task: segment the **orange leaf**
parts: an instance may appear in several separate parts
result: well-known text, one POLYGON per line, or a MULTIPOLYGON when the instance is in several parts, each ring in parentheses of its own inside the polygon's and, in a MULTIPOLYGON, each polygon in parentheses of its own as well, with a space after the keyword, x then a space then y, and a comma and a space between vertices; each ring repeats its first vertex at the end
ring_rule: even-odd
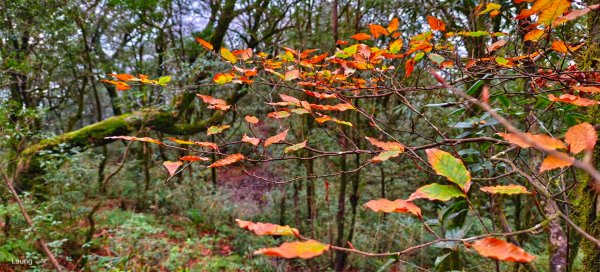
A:
POLYGON ((549 94, 548 97, 549 100, 557 102, 562 102, 584 107, 589 106, 597 105, 600 104, 600 102, 598 101, 593 100, 569 94, 563 94, 556 98, 553 94, 549 94))
POLYGON ((287 129, 282 132, 274 136, 267 138, 264 143, 264 147, 268 147, 269 145, 283 141, 284 141, 287 136, 288 130, 289 129, 287 129))
POLYGON ((137 79, 136 77, 130 74, 107 74, 114 77, 122 81, 128 81, 137 79))
POLYGON ((337 97, 333 94, 330 94, 314 92, 308 90, 304 90, 304 93, 308 95, 319 99, 335 98, 337 97))
POLYGON ((278 119, 286 118, 290 116, 290 113, 286 111, 275 111, 277 112, 272 112, 268 114, 267 113, 267 117, 271 118, 278 119))
POLYGON ((310 104, 311 109, 326 111, 333 111, 331 110, 339 111, 343 111, 355 109, 354 106, 348 103, 342 103, 344 104, 330 105, 324 105, 314 104, 310 104))
POLYGON ((538 29, 534 29, 527 33, 524 37, 524 41, 531 41, 536 42, 543 36, 545 32, 542 30, 538 29))
POLYGON ((414 66, 415 62, 414 59, 410 59, 406 61, 405 66, 405 77, 407 78, 411 75, 414 70, 414 66))
POLYGON ((572 88, 579 91, 591 93, 600 93, 600 87, 592 86, 573 86, 572 88))
POLYGON ((371 36, 365 33, 360 33, 356 34, 352 36, 351 37, 351 38, 356 40, 359 41, 371 39, 371 36))
POLYGON ((217 161, 208 166, 208 168, 211 168, 220 167, 232 164, 244 159, 245 159, 244 155, 240 153, 236 153, 228 156, 223 159, 217 161))
POLYGON ((198 94, 196 95, 203 100, 203 102, 210 104, 211 106, 207 107, 219 110, 226 110, 230 108, 230 106, 228 105, 226 105, 226 101, 221 99, 214 98, 210 96, 206 95, 198 94))
POLYGON ((283 226, 269 223, 263 223, 259 222, 255 223, 253 222, 237 219, 235 220, 240 228, 246 229, 253 232, 258 235, 262 236, 263 235, 270 235, 291 236, 295 236, 299 235, 298 229, 287 226, 283 226))
POLYGON ((210 43, 198 37, 197 36, 196 41, 200 44, 205 48, 209 50, 213 50, 213 45, 210 43))
POLYGON ((367 137, 365 137, 371 144, 382 149, 387 150, 393 150, 404 151, 404 145, 400 144, 402 143, 392 142, 383 142, 373 138, 367 137))
POLYGON ((556 40, 552 42, 552 47, 551 45, 552 50, 553 50, 560 53, 568 53, 576 51, 579 48, 583 45, 583 43, 577 46, 571 46, 567 45, 564 41, 560 41, 556 40))
POLYGON ((255 146, 258 146, 259 142, 260 144, 260 139, 256 138, 249 137, 245 133, 242 138, 242 141, 248 143, 249 143, 255 146))
POLYGON ((570 157, 566 160, 561 159, 552 155, 548 155, 542 162, 540 169, 540 173, 550 170, 558 168, 562 168, 567 167, 572 165, 574 161, 574 158, 570 157))
POLYGON ((439 19, 436 18, 432 16, 427 16, 427 20, 432 30, 438 30, 444 32, 445 30, 445 23, 439 19))
POLYGON ((163 161, 163 166, 166 168, 169 173, 170 176, 173 176, 176 172, 179 167, 183 164, 181 161, 174 162, 170 161, 165 161, 164 163, 163 161))
POLYGON ((368 202, 364 205, 365 208, 369 208, 375 212, 396 213, 410 213, 419 217, 421 217, 421 209, 410 201, 399 199, 392 201, 383 198, 378 200, 372 200, 368 202))
POLYGON ((532 255, 526 252, 521 248, 517 246, 499 239, 491 237, 488 237, 477 241, 472 244, 472 247, 482 256, 504 261, 515 262, 530 262, 536 258, 532 255))
POLYGON ((210 159, 205 157, 193 156, 182 156, 184 157, 180 157, 179 160, 184 161, 209 161, 210 159))
POLYGON ((208 148, 218 151, 218 145, 214 143, 210 142, 195 142, 196 145, 200 145, 199 146, 208 148))
POLYGON ((298 258, 307 259, 312 258, 318 256, 322 254, 330 248, 330 245, 323 244, 317 241, 313 240, 304 241, 286 242, 278 247, 274 248, 266 248, 260 249, 254 252, 255 255, 261 254, 263 255, 279 257, 288 258, 298 258))
MULTIPOLYGON (((541 134, 522 133, 524 137, 528 137, 532 141, 537 143, 543 146, 544 148, 552 150, 561 149, 565 148, 564 142, 558 139, 553 138, 547 135, 541 134)), ((528 148, 534 146, 527 142, 520 136, 516 134, 508 133, 497 133, 497 134, 509 142, 523 148, 528 148)))
POLYGON ((368 26, 371 34, 375 39, 379 38, 382 35, 389 35, 388 31, 383 27, 381 25, 375 24, 371 24, 368 26))
POLYGON ((581 123, 583 124, 576 125, 569 128, 565 135, 565 140, 569 145, 569 149, 572 154, 577 154, 584 150, 593 150, 594 147, 597 141, 597 135, 596 131, 592 125, 588 123, 581 123))
POLYGON ((395 17, 390 22, 387 28, 388 33, 391 33, 397 30, 399 25, 399 19, 395 17))
POLYGON ((246 115, 244 118, 246 122, 250 123, 251 124, 257 124, 259 121, 260 120, 256 117, 251 115, 246 115))

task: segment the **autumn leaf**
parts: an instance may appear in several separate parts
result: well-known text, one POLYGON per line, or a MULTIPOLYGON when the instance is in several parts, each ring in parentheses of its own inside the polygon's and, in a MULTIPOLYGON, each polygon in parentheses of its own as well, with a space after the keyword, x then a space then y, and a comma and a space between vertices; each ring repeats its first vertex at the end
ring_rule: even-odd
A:
POLYGON ((297 70, 288 71, 285 73, 284 78, 285 81, 290 81, 296 79, 300 76, 300 71, 296 69, 297 70))
POLYGON ((176 175, 175 174, 177 170, 183 163, 180 161, 175 162, 169 161, 165 161, 164 163, 163 161, 163 166, 166 168, 169 173, 170 176, 176 175))
POLYGON ((390 53, 395 54, 397 54, 402 48, 403 44, 403 40, 401 39, 396 39, 398 40, 394 40, 391 44, 390 42, 389 49, 390 53))
POLYGON ((218 145, 216 143, 208 142, 193 142, 197 145, 203 147, 212 149, 216 151, 218 151, 218 145))
POLYGON ((398 29, 399 23, 399 19, 395 17, 390 21, 390 22, 386 30, 391 34, 392 33, 398 29))
POLYGON ((421 217, 421 209, 410 201, 399 199, 392 201, 383 198, 378 200, 371 200, 364 205, 365 208, 369 208, 375 212, 396 213, 410 213, 416 216, 421 217))
POLYGON ((495 194, 530 194, 530 193, 524 186, 511 184, 513 185, 507 185, 487 186, 481 187, 480 190, 484 192, 495 194))
POLYGON ((552 50, 553 50, 560 53, 570 53, 575 51, 583 45, 583 43, 577 46, 571 46, 567 45, 564 41, 560 41, 556 40, 554 41, 553 41, 551 46, 552 50))
POLYGON ((237 62, 237 58, 226 48, 221 48, 220 50, 221 56, 229 62, 233 64, 234 64, 237 62))
POLYGON ((157 140, 153 139, 149 137, 144 137, 126 136, 108 136, 110 137, 105 137, 105 139, 117 139, 133 141, 136 141, 147 142, 162 145, 163 143, 157 140))
POLYGON ((290 258, 298 258, 307 259, 312 258, 318 256, 322 254, 330 248, 330 245, 323 244, 317 241, 313 240, 304 241, 286 242, 278 247, 274 248, 266 248, 260 249, 254 252, 255 255, 262 255, 280 257, 289 259, 290 258))
POLYGON ((405 77, 407 78, 411 75, 414 70, 414 67, 415 63, 414 59, 410 59, 405 62, 405 77))
POLYGON ((592 86, 573 86, 572 88, 578 91, 592 93, 600 93, 600 87, 592 86))
POLYGON ((210 96, 206 95, 198 94, 196 95, 203 100, 203 102, 207 103, 211 105, 209 108, 213 108, 219 110, 226 110, 230 108, 230 106, 228 105, 226 105, 226 101, 221 99, 214 98, 210 96))
POLYGON ((108 80, 104 80, 104 79, 100 81, 103 82, 108 83, 114 85, 115 85, 116 89, 120 91, 123 91, 131 89, 131 86, 124 82, 118 81, 108 80))
POLYGON ((501 6, 500 4, 492 3, 487 3, 486 8, 477 15, 482 15, 488 13, 490 13, 491 16, 494 16, 494 14, 497 14, 501 8, 501 6))
POLYGON ((465 197, 464 193, 459 190, 459 189, 452 185, 443 185, 436 183, 432 183, 418 188, 415 192, 410 195, 407 201, 412 201, 416 199, 420 199, 424 198, 430 200, 448 201, 449 200, 456 197, 465 197))
POLYGON ((543 147, 543 148, 551 150, 562 149, 566 147, 563 141, 556 139, 544 134, 521 133, 522 135, 511 133, 496 133, 510 143, 516 145, 520 147, 525 148, 533 147, 533 145, 526 142, 523 137, 527 137, 533 142, 535 142, 543 147))
POLYGON ((260 236, 267 235, 292 236, 298 236, 299 234, 298 229, 287 226, 283 226, 270 223, 263 223, 259 222, 255 223, 253 222, 236 219, 238 226, 244 229, 251 231, 260 236))
POLYGON ((197 36, 196 41, 200 44, 205 48, 212 51, 213 49, 213 45, 210 43, 198 37, 197 36))
POLYGON ((524 263, 533 261, 536 257, 526 252, 521 248, 517 246, 502 240, 496 238, 488 237, 477 241, 472 244, 473 249, 477 252, 482 256, 499 260, 503 261, 516 262, 522 262, 524 263))
POLYGON ((529 31, 524 37, 524 41, 531 41, 536 42, 546 33, 542 30, 538 29, 536 29, 529 31))
POLYGON ((371 39, 371 36, 369 34, 363 33, 358 33, 352 36, 351 37, 351 38, 356 40, 359 41, 371 39))
POLYGON ((569 94, 563 94, 558 97, 554 96, 553 94, 549 94, 548 99, 552 101, 572 104, 578 106, 583 106, 583 107, 596 105, 600 104, 600 101, 593 100, 569 94))
POLYGON ((260 139, 256 138, 254 138, 250 137, 245 134, 244 134, 241 140, 241 141, 252 144, 252 145, 256 146, 260 143, 260 139))
POLYGON ((391 158, 393 158, 398 156, 403 152, 399 150, 388 150, 383 152, 382 152, 378 155, 372 158, 371 161, 372 162, 376 163, 386 161, 391 158))
POLYGON ((346 103, 339 103, 341 104, 331 105, 324 105, 314 104, 310 104, 310 108, 315 110, 328 111, 339 111, 354 110, 355 108, 352 104, 346 103))
POLYGON ((305 94, 306 94, 313 97, 320 99, 336 98, 337 97, 333 94, 320 93, 307 90, 303 90, 305 94))
POLYGON ((368 26, 371 34, 375 39, 377 39, 382 35, 389 35, 388 31, 383 27, 381 25, 375 24, 371 24, 368 26))
POLYGON ((137 80, 138 79, 134 76, 130 74, 109 74, 107 75, 112 76, 118 79, 118 80, 125 81, 137 80))
POLYGON ((495 42, 487 47, 487 50, 490 52, 494 51, 504 46, 507 42, 504 40, 499 40, 495 42))
POLYGON ((171 137, 168 137, 170 138, 166 138, 170 141, 177 143, 177 144, 190 145, 194 144, 194 142, 189 140, 182 140, 171 137))
POLYGON ((405 148, 403 147, 405 146, 400 143, 396 142, 383 142, 373 138, 369 137, 365 137, 371 144, 382 149, 387 151, 392 150, 396 150, 402 152, 403 152, 405 148))
POLYGON ((439 19, 435 17, 431 16, 427 16, 427 20, 432 30, 438 30, 444 32, 445 30, 445 23, 439 19))
POLYGON ((210 159, 205 157, 193 156, 184 156, 179 158, 180 161, 209 161, 210 159))
POLYGON ((593 5, 577 10, 573 10, 566 15, 558 18, 553 22, 553 27, 569 21, 574 20, 580 17, 585 15, 590 11, 596 9, 600 6, 600 4, 595 4, 597 5, 593 5))
POLYGON ((218 126, 210 126, 207 130, 207 135, 211 135, 218 134, 224 131, 226 129, 231 127, 228 125, 220 125, 218 126))
POLYGON ((569 149, 572 154, 577 154, 585 150, 593 150, 594 147, 597 141, 597 134, 595 128, 591 124, 587 123, 581 123, 583 124, 576 125, 569 128, 565 135, 565 142, 569 144, 569 149))
POLYGON ((232 81, 234 76, 232 73, 219 73, 215 75, 213 79, 214 82, 220 85, 226 84, 232 81))
POLYGON ((213 168, 220 167, 232 164, 242 160, 245 159, 244 155, 240 153, 236 153, 228 156, 211 164, 206 168, 213 168))
MULTIPOLYGON (((552 155, 548 155, 542 162, 540 169, 540 173, 558 168, 562 168, 567 167, 572 165, 574 161, 574 158, 570 157, 569 157, 570 158, 565 160, 552 155)), ((563 154, 568 157, 567 155, 568 154, 561 153, 563 154)))
POLYGON ((296 151, 305 147, 306 147, 307 140, 306 140, 302 142, 285 148, 284 151, 284 153, 288 153, 291 152, 296 151))
POLYGON ((436 173, 447 178, 450 181, 457 184, 464 192, 468 192, 471 184, 471 176, 470 172, 466 169, 462 161, 454 157, 450 153, 437 149, 433 148, 431 149, 427 149, 426 152, 429 162, 436 173))
POLYGON ((245 121, 249 123, 255 125, 253 124, 257 124, 259 121, 259 119, 257 117, 250 115, 246 115, 244 118, 245 121))
POLYGON ((271 118, 278 119, 286 118, 290 116, 290 113, 286 111, 275 111, 277 112, 272 112, 268 114, 267 113, 267 117, 271 118))
POLYGON ((282 142, 280 141, 284 141, 287 136, 288 130, 289 129, 287 129, 282 132, 266 139, 264 143, 264 147, 267 147, 272 144, 282 142))
POLYGON ((526 18, 539 13, 539 16, 537 22, 549 26, 558 18, 569 8, 571 4, 568 0, 537 0, 530 9, 521 10, 520 14, 514 18, 518 20, 526 18))

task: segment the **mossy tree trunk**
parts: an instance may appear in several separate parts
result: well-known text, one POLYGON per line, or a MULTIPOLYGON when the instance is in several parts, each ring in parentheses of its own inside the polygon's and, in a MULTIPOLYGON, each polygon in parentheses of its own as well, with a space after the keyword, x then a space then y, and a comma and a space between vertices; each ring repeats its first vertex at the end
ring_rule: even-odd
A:
MULTIPOLYGON (((588 233, 594 237, 600 237, 600 181, 594 180, 590 177, 586 175, 579 179, 578 193, 575 198, 576 206, 574 210, 577 217, 578 224, 588 233)), ((579 68, 586 71, 598 71, 600 67, 600 9, 590 11, 588 19, 588 33, 587 49, 583 51, 581 60, 579 64, 579 68)), ((600 271, 600 249, 594 243, 582 238, 579 249, 582 251, 584 257, 579 271, 600 271)), ((600 124, 600 109, 593 107, 588 111, 589 121, 594 125, 600 124)), ((597 145, 593 155, 595 168, 600 170, 600 147, 597 145)), ((600 0, 588 0, 586 4, 591 5, 600 3, 600 0)))

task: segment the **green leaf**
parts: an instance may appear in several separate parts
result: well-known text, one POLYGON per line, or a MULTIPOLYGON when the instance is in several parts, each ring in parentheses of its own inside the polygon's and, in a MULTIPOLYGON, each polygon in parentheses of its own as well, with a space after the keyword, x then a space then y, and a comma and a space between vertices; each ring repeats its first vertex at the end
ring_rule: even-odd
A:
POLYGON ((464 192, 468 192, 471 184, 471 175, 462 162, 462 161, 454 157, 450 153, 437 149, 433 148, 426 150, 429 162, 436 173, 447 178, 450 181, 457 184, 464 192))
POLYGON ((434 53, 429 53, 431 54, 428 54, 429 59, 438 65, 440 65, 445 59, 444 57, 438 54, 434 53))
POLYGON ((164 86, 171 81, 171 76, 162 76, 164 77, 160 77, 158 81, 158 84, 164 86))
POLYGON ((450 185, 443 185, 436 183, 432 184, 426 185, 417 189, 415 192, 411 194, 407 201, 412 201, 416 199, 426 198, 424 199, 434 200, 447 201, 453 198, 458 197, 464 197, 464 193, 454 186, 450 185))

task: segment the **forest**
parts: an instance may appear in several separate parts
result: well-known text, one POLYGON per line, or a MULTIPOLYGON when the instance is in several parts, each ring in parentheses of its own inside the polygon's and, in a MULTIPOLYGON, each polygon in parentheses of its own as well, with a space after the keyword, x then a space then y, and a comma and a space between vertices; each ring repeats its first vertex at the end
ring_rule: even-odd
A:
POLYGON ((0 0, 0 271, 529 271, 600 271, 600 149, 597 145, 600 109, 600 0, 147 0, 0 0))

